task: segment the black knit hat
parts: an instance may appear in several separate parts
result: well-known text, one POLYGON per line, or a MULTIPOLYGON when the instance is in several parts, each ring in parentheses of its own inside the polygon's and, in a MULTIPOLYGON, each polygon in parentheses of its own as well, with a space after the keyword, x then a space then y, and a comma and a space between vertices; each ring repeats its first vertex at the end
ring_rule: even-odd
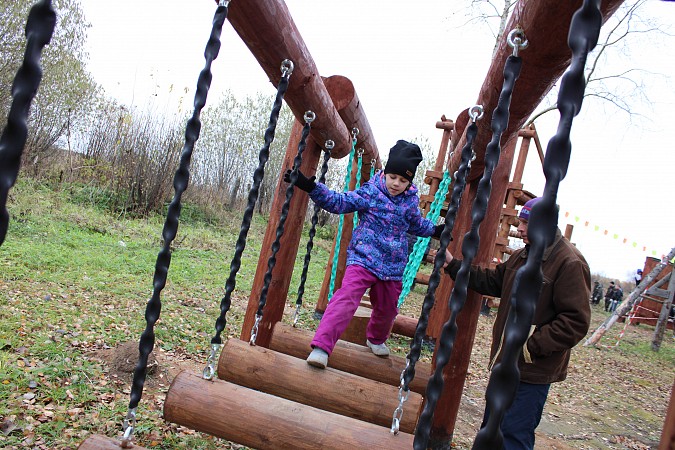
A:
POLYGON ((405 178, 412 183, 417 168, 423 158, 420 148, 415 144, 400 139, 390 150, 388 159, 384 169, 384 173, 391 173, 399 175, 405 178))

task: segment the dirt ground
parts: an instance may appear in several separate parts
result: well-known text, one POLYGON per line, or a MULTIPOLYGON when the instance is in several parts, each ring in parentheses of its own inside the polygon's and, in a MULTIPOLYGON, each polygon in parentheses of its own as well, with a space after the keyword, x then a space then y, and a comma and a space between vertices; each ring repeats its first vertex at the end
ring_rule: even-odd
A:
MULTIPOLYGON (((643 362, 617 357, 621 348, 590 348, 578 346, 573 355, 568 378, 565 382, 552 385, 541 423, 536 432, 536 449, 568 450, 573 449, 657 449, 671 391, 675 368, 652 367, 643 362)), ((487 356, 483 350, 475 347, 466 381, 452 446, 457 449, 469 449, 479 428, 484 406, 484 394, 487 383, 487 356)), ((150 360, 152 371, 147 380, 144 397, 160 405, 165 391, 174 376, 183 368, 199 372, 204 368, 187 354, 160 351, 152 352, 157 357, 150 360)), ((129 343, 113 349, 97 352, 93 357, 103 360, 109 368, 111 378, 118 380, 121 386, 129 382, 136 358, 137 343, 129 343)), ((645 326, 635 327, 630 326, 623 339, 650 339, 654 329, 645 326)), ((493 317, 480 316, 476 339, 488 339, 493 317)), ((665 345, 675 345, 675 339, 669 331, 665 345)))
MULTIPOLYGON (((536 436, 536 449, 571 449, 657 449, 675 376, 675 367, 657 367, 645 361, 637 361, 622 354, 621 344, 613 348, 620 329, 624 328, 624 323, 617 323, 597 348, 579 345, 574 349, 567 379, 562 383, 553 383, 536 436)), ((458 448, 471 448, 471 443, 479 428, 484 406, 484 392, 487 385, 487 377, 484 372, 487 362, 485 353, 474 348, 455 433, 454 445, 458 448)), ((627 326, 622 341, 636 340, 651 342, 653 331, 652 326, 627 326)), ((476 339, 489 333, 493 318, 480 316, 476 339)), ((592 331, 604 320, 598 306, 594 311, 592 331)), ((669 329, 663 345, 675 346, 674 334, 669 329)))

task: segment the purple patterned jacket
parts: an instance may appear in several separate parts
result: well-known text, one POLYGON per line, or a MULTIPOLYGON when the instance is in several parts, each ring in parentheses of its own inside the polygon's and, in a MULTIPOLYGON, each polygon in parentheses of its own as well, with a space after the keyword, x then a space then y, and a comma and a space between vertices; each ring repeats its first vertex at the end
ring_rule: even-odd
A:
POLYGON ((339 193, 331 190, 323 184, 317 183, 316 188, 311 191, 310 198, 319 206, 329 212, 337 214, 343 214, 357 211, 359 215, 359 223, 353 233, 347 252, 347 265, 356 264, 370 271, 381 280, 401 280, 407 263, 408 247, 406 232, 423 237, 433 236, 435 223, 421 216, 417 187, 413 184, 404 192, 396 196, 391 196, 386 189, 384 173, 380 171, 370 180, 357 190, 344 193, 339 193))

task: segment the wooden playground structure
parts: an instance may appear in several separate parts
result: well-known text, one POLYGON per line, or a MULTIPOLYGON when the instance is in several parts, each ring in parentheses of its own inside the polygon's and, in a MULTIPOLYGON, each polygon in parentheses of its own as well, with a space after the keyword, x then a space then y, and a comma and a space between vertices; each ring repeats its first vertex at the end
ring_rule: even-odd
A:
MULTIPOLYGON (((389 431, 392 415, 400 403, 399 387, 406 362, 403 358, 376 358, 364 347, 348 340, 362 340, 362 322, 357 319, 350 332, 353 338, 340 342, 330 359, 330 367, 322 372, 305 364, 312 335, 282 324, 292 272, 299 247, 309 196, 300 190, 285 204, 286 183, 279 179, 240 337, 224 343, 217 366, 217 379, 205 379, 200 375, 181 373, 174 380, 165 400, 164 419, 251 447, 263 449, 344 449, 359 448, 386 449, 412 449, 419 415, 426 400, 424 391, 433 367, 418 366, 397 435, 389 431), (267 296, 261 321, 258 312, 263 291, 267 296), (276 257, 275 271, 269 272, 269 260, 276 257), (286 231, 279 237, 280 222, 286 231), (247 344, 255 336, 255 346, 247 344)), ((275 86, 281 61, 292 60, 295 67, 284 98, 296 117, 282 167, 292 168, 301 142, 306 143, 300 169, 309 176, 315 174, 326 141, 333 140, 332 158, 346 157, 352 145, 351 129, 359 128, 357 147, 363 149, 363 167, 350 179, 368 179, 372 164, 381 169, 382 163, 364 109, 350 80, 342 75, 322 78, 283 0, 234 2, 226 12, 229 21, 275 86), (303 119, 307 110, 316 113, 308 138, 303 137, 303 119)), ((533 143, 543 165, 544 153, 534 126, 522 126, 569 65, 572 57, 567 42, 571 18, 582 2, 518 2, 506 29, 521 29, 531 45, 522 55, 522 70, 512 96, 508 125, 500 139, 501 155, 492 179, 492 191, 480 232, 480 246, 473 263, 485 267, 511 253, 507 241, 517 220, 517 207, 535 196, 524 188, 522 176, 527 155, 533 143)), ((445 385, 437 404, 429 437, 430 448, 446 448, 452 440, 481 305, 481 296, 471 290, 456 323, 464 331, 456 336, 454 352, 444 370, 445 385)), ((487 117, 476 123, 478 130, 473 146, 476 156, 468 174, 449 249, 454 253, 461 253, 462 236, 472 227, 471 209, 486 162, 486 147, 491 137, 490 123, 499 99, 504 61, 513 50, 502 40, 475 101, 483 107, 487 117)), ((425 174, 431 192, 421 198, 420 208, 427 213, 445 171, 453 174, 461 164, 459 150, 467 143, 466 131, 471 119, 467 108, 452 121, 443 117, 435 126, 444 133, 434 168, 425 174)), ((436 339, 451 315, 447 302, 454 284, 450 276, 442 275, 435 294, 436 298, 425 334, 436 339)), ((81 450, 140 448, 129 442, 94 435, 81 444, 81 450)), ((336 270, 336 285, 341 282, 345 264, 345 249, 351 237, 351 221, 348 217, 338 246, 341 250, 336 270)), ((393 330, 410 336, 415 332, 416 319, 400 317, 393 330)), ((332 267, 329 263, 316 310, 326 307, 332 267)), ((598 7, 605 21, 620 6, 623 0, 609 0, 598 7)), ((675 439, 673 426, 664 428, 663 441, 675 439)), ((221 1, 218 10, 221 15, 230 3, 221 1)), ((669 418, 674 414, 671 400, 669 418)), ((441 214, 447 213, 447 200, 441 214)))

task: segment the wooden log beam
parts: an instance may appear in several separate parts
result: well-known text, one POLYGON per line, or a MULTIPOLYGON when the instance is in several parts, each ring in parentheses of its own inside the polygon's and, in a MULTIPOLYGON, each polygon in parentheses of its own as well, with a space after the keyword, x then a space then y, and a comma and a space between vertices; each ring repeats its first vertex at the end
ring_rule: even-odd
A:
MULTIPOLYGON (((581 0, 558 2, 554 0, 543 0, 535 2, 518 2, 506 28, 507 32, 518 27, 522 28, 530 46, 519 53, 523 60, 521 73, 513 91, 508 125, 501 138, 502 146, 515 138, 518 131, 566 69, 571 61, 571 52, 567 44, 567 39, 571 17, 581 4, 581 0)), ((457 327, 465 331, 458 334, 453 354, 444 371, 445 388, 437 404, 430 439, 432 448, 442 448, 451 442, 469 360, 462 355, 470 355, 479 314, 481 296, 470 290, 465 305, 457 319, 457 327)), ((503 69, 506 59, 514 51, 502 40, 482 85, 476 102, 484 107, 485 115, 478 123, 478 133, 474 142, 476 157, 468 177, 469 183, 465 191, 455 224, 455 241, 448 246, 453 254, 461 255, 461 239, 457 239, 470 229, 471 223, 470 210, 476 195, 478 180, 482 175, 485 165, 485 149, 492 136, 491 125, 492 113, 496 108, 503 83, 503 69)), ((493 187, 493 195, 490 200, 486 217, 481 227, 481 247, 473 263, 488 268, 492 258, 492 251, 507 183, 503 188, 493 187)), ((432 336, 439 336, 439 325, 448 320, 450 314, 445 301, 450 295, 452 283, 443 277, 437 291, 437 302, 432 310, 427 333, 432 336)), ((453 142, 455 150, 462 148, 466 142, 465 132, 469 121, 467 109, 455 121, 456 136, 461 136, 453 142)), ((624 0, 608 0, 600 5, 604 20, 610 17, 624 0)), ((454 173, 459 166, 460 152, 455 152, 448 164, 450 172, 454 173)), ((506 166, 501 160, 496 175, 506 166)))
POLYGON ((122 447, 120 440, 107 437, 108 436, 96 435, 91 435, 78 446, 78 450, 120 450, 124 448, 131 450, 146 450, 145 447, 138 446, 133 444, 129 447, 122 447))
MULTIPOLYGON (((406 364, 405 359, 394 355, 384 358, 376 357, 367 347, 339 340, 329 359, 328 365, 335 369, 395 386, 400 385, 400 376, 406 364)), ((273 333, 269 348, 275 351, 287 354, 297 358, 306 359, 311 350, 310 345, 313 336, 311 332, 294 328, 282 323, 277 323, 273 333)), ((410 386, 410 390, 423 395, 430 375, 430 366, 419 361, 416 365, 416 375, 410 386)))
MULTIPOLYGON (((507 33, 520 26, 529 42, 528 48, 518 53, 522 58, 522 69, 513 91, 508 126, 502 136, 502 144, 511 139, 525 123, 571 62, 571 52, 567 44, 567 40, 571 18, 574 13, 582 4, 581 0, 560 1, 554 0, 541 0, 534 2, 518 2, 505 29, 507 33)), ((476 103, 484 106, 485 116, 477 122, 478 132, 474 142, 476 158, 472 165, 469 181, 480 177, 484 168, 485 149, 492 136, 490 125, 493 111, 496 107, 503 82, 503 69, 506 59, 514 51, 503 38, 501 42, 479 92, 476 103)), ((461 137, 454 148, 462 148, 466 140, 464 132, 469 117, 466 110, 459 115, 455 122, 457 131, 461 137)), ((601 3, 601 10, 605 22, 625 0, 608 0, 601 3)), ((459 167, 460 153, 456 151, 449 164, 452 174, 459 167)))
POLYGON ((418 319, 400 314, 396 318, 392 329, 392 333, 393 333, 408 337, 414 337, 414 336, 418 322, 418 319))
MULTIPOLYGON (((336 145, 332 152, 334 157, 340 158, 350 153, 351 145, 351 129, 343 122, 321 77, 314 61, 283 0, 249 0, 241 2, 231 2, 228 13, 228 20, 247 46, 266 74, 272 84, 276 86, 281 75, 280 66, 283 60, 290 59, 296 68, 290 78, 285 100, 298 120, 302 122, 304 113, 311 109, 316 115, 316 119, 312 124, 311 136, 322 146, 326 140, 333 140, 336 145)), ((356 115, 350 122, 364 131, 365 139, 359 136, 358 144, 369 155, 378 155, 377 149, 366 117, 356 97, 354 97, 356 104, 353 109, 356 115)))
POLYGON ((164 404, 164 417, 167 421, 181 425, 259 450, 313 450, 318 448, 328 450, 349 450, 356 449, 383 450, 412 449, 413 438, 412 434, 400 433, 395 436, 386 428, 304 405, 220 380, 208 381, 199 376, 182 371, 172 382, 164 404))
MULTIPOLYGON (((483 296, 469 289, 465 304, 457 317, 457 328, 464 331, 456 335, 453 353, 443 372, 445 382, 443 391, 436 407, 430 441, 437 445, 445 445, 452 441, 455 423, 458 416, 463 389, 468 370, 483 296)), ((517 139, 515 135, 512 140, 506 143, 499 163, 492 176, 492 194, 488 203, 487 212, 480 228, 480 246, 473 262, 483 267, 490 267, 492 260, 498 226, 513 163, 517 139)), ((468 215, 460 216, 457 223, 462 230, 468 230, 472 221, 469 208, 464 208, 463 212, 468 215)), ((458 245, 450 250, 459 256, 464 233, 450 244, 458 245)), ((440 301, 438 311, 443 311, 441 317, 449 317, 450 311, 441 308, 448 308, 447 301, 440 301)), ((478 180, 468 188, 470 198, 474 198, 478 188, 478 180)))
POLYGON ((667 410, 658 450, 672 450, 675 446, 675 380, 671 389, 671 395, 667 410))
POLYGON ((351 134, 352 128, 356 128, 360 131, 357 136, 357 146, 364 149, 362 169, 361 176, 364 181, 369 179, 371 168, 374 161, 376 170, 382 168, 381 160, 375 142, 374 137, 365 113, 352 82, 344 76, 335 75, 323 79, 325 85, 334 103, 340 117, 351 134))
MULTIPOLYGON (((319 369, 308 365, 305 360, 249 344, 237 339, 230 339, 225 344, 222 350, 218 366, 218 377, 223 380, 323 410, 386 427, 391 427, 393 414, 399 403, 397 387, 364 378, 331 368, 319 369)), ((400 431, 413 434, 416 425, 418 412, 422 404, 422 395, 415 393, 410 393, 404 407, 404 413, 400 422, 400 431)))

